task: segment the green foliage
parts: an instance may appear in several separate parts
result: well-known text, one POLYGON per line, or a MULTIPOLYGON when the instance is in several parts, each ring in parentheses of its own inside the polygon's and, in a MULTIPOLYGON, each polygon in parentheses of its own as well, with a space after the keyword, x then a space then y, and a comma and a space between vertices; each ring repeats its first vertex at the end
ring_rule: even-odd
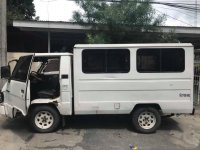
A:
POLYGON ((160 42, 165 43, 170 43, 168 42, 175 43, 179 42, 176 34, 172 31, 168 33, 161 33, 163 32, 159 33, 157 33, 161 35, 160 42))
POLYGON ((35 6, 34 8, 33 0, 7 0, 7 21, 8 25, 12 24, 12 21, 15 20, 32 20, 35 15, 35 6))
POLYGON ((106 34, 100 33, 98 34, 87 34, 87 39, 88 37, 87 41, 88 39, 88 43, 93 44, 109 43, 110 43, 110 38, 109 40, 108 36, 104 35, 106 34))
POLYGON ((154 42, 159 42, 163 41, 167 42, 174 41, 174 36, 171 34, 167 35, 157 30, 157 27, 162 25, 165 19, 165 15, 157 15, 149 2, 152 0, 118 0, 118 2, 108 2, 105 0, 76 0, 76 2, 83 10, 83 12, 75 11, 73 15, 73 20, 81 24, 90 24, 95 30, 93 30, 94 32, 89 33, 88 38, 88 43, 131 43, 154 42), (153 33, 153 32, 157 31, 157 34, 153 33), (97 28, 99 31, 95 31, 97 28))

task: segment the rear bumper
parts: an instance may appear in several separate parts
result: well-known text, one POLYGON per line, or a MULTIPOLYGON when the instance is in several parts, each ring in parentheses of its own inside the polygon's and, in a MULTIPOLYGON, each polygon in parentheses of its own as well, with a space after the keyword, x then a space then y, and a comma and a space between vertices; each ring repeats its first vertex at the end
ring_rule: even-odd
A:
POLYGON ((0 115, 6 115, 5 108, 5 106, 1 105, 0 106, 0 115))

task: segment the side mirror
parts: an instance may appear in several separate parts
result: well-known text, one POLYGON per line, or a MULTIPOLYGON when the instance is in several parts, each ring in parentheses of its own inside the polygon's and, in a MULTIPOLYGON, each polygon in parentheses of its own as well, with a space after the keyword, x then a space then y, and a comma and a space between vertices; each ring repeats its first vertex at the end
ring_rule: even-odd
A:
POLYGON ((11 75, 10 70, 10 66, 5 66, 1 67, 1 78, 8 79, 9 79, 11 75))

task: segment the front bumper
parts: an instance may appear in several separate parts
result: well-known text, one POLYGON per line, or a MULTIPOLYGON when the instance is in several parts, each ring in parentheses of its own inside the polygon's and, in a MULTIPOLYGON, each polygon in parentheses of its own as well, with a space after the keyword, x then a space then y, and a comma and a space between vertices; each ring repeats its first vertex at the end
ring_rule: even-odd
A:
POLYGON ((0 106, 0 115, 6 115, 5 108, 5 106, 1 105, 0 106))

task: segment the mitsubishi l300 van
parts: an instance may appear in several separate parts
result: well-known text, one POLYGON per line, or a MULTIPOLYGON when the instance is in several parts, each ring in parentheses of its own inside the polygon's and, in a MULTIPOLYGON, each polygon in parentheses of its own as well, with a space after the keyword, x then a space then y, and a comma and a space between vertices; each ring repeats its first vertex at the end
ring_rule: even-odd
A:
POLYGON ((130 115, 133 125, 138 132, 147 133, 155 132, 158 128, 161 122, 161 116, 165 115, 180 114, 191 114, 193 111, 193 78, 194 52, 192 44, 182 43, 176 43, 172 44, 119 44, 75 45, 73 53, 39 53, 20 57, 16 62, 14 69, 11 74, 10 65, 1 67, 1 78, 7 80, 1 91, 0 98, 0 114, 13 118, 19 115, 28 116, 31 127, 38 132, 50 132, 54 131, 58 128, 63 116, 80 115, 119 114, 126 114, 130 115))

